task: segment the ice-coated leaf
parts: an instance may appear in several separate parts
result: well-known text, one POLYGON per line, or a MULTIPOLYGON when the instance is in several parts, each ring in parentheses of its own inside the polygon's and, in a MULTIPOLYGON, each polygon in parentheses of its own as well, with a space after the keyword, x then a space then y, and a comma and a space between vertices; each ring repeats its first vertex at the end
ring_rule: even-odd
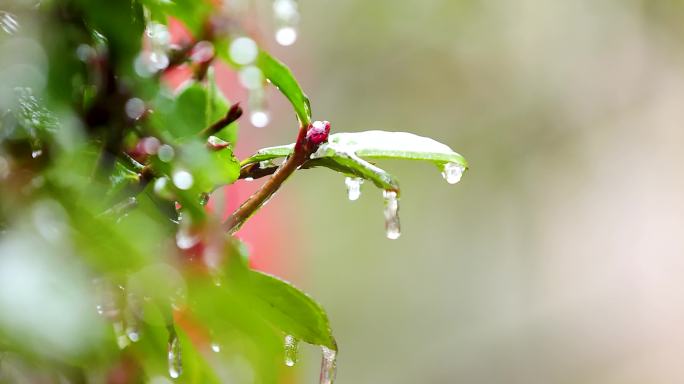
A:
POLYGON ((307 125, 311 123, 311 115, 309 99, 304 93, 290 69, 284 64, 261 49, 257 58, 256 65, 260 68, 264 75, 273 85, 277 87, 280 91, 291 103, 298 118, 302 125, 307 125))
MULTIPOLYGON (((398 190, 397 181, 387 172, 365 160, 384 159, 399 159, 429 161, 442 169, 448 164, 456 164, 466 170, 468 166, 467 161, 459 154, 446 145, 433 139, 404 132, 390 132, 378 130, 352 133, 338 133, 330 135, 329 141, 321 146, 304 168, 323 166, 347 174, 370 180, 380 188, 394 190, 398 190)), ((241 162, 241 166, 289 156, 294 148, 294 144, 279 146, 261 149, 249 158, 241 162)))
POLYGON ((352 152, 363 158, 380 159, 380 158, 395 159, 422 160, 430 161, 438 165, 449 163, 458 163, 467 169, 467 163, 465 159, 446 145, 433 139, 405 132, 392 132, 376 130, 348 133, 339 133, 331 135, 327 147, 337 151, 352 152))

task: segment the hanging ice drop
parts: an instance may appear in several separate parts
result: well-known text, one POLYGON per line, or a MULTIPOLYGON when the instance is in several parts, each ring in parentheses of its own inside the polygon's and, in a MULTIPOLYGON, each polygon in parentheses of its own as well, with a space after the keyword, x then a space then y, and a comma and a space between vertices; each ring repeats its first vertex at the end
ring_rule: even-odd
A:
POLYGON ((352 201, 358 200, 361 194, 361 184, 363 184, 363 178, 358 178, 346 177, 345 182, 346 188, 347 186, 348 198, 351 202, 352 201))
POLYGON ((442 173, 443 178, 450 184, 454 184, 458 183, 461 179, 462 175, 464 171, 464 167, 462 165, 455 163, 448 163, 444 165, 442 173))
POLYGON ((174 333, 170 335, 168 346, 168 368, 169 376, 174 379, 179 377, 182 371, 181 349, 179 340, 176 334, 174 333))
POLYGON ((290 367, 294 366, 298 359, 298 354, 299 342, 294 336, 290 335, 286 335, 284 343, 285 355, 285 364, 290 367))
POLYGON ((396 239, 400 237, 400 223, 398 214, 399 204, 396 191, 388 190, 383 191, 384 201, 384 206, 385 226, 387 239, 396 239))
POLYGON ((336 374, 336 362, 337 352, 326 347, 322 346, 322 356, 320 376, 319 384, 331 384, 334 382, 336 374))

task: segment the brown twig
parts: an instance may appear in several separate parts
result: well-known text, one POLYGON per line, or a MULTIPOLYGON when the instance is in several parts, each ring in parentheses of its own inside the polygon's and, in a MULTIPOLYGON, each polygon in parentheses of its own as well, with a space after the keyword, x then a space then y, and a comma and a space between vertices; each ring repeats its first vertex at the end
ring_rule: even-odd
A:
POLYGON ((238 103, 234 103, 230 108, 224 117, 210 126, 206 128, 200 132, 200 136, 204 138, 208 138, 210 136, 215 134, 235 121, 243 115, 243 111, 238 103))
POLYGON ((321 143, 316 143, 307 138, 307 131, 309 127, 302 126, 299 131, 298 138, 293 153, 278 167, 270 178, 236 210, 231 215, 223 224, 224 229, 229 233, 234 233, 262 206, 273 196, 287 179, 310 158, 310 155, 316 151, 321 143))

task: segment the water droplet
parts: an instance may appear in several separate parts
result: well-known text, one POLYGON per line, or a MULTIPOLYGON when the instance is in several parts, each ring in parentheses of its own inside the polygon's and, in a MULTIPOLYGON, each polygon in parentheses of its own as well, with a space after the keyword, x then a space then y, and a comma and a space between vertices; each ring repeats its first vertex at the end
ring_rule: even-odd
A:
POLYGON ((191 188, 194 182, 193 176, 188 171, 182 170, 177 170, 173 172, 172 178, 174 185, 178 188, 182 190, 187 190, 191 188))
POLYGON ((364 179, 353 177, 355 178, 350 177, 346 177, 345 182, 346 188, 347 186, 348 198, 351 202, 352 201, 358 200, 361 194, 361 184, 363 184, 364 179))
MULTIPOLYGON (((145 110, 145 105, 144 101, 139 98, 130 98, 125 104, 125 110, 126 114, 130 119, 137 120, 144 114, 145 110)), ((159 142, 157 139, 157 143, 159 142)))
POLYGON ((42 149, 35 149, 37 150, 33 150, 31 154, 32 158, 36 158, 42 155, 43 152, 42 149))
POLYGON ((262 88, 264 84, 264 78, 263 74, 261 70, 255 66, 250 65, 240 70, 239 75, 239 80, 241 84, 246 88, 252 90, 262 88))
POLYGON ((160 48, 166 48, 169 44, 171 40, 171 35, 168 29, 165 25, 158 23, 153 22, 147 25, 145 32, 151 43, 160 48))
POLYGON ((138 342, 140 338, 139 332, 138 332, 137 328, 133 327, 134 326, 129 326, 126 331, 128 338, 133 342, 138 342))
POLYGON ((442 173, 443 178, 450 184, 454 184, 458 183, 461 179, 464 171, 465 170, 463 166, 459 164, 455 163, 448 163, 444 165, 442 173))
POLYGON ((286 26, 278 29, 275 34, 275 38, 278 43, 283 46, 289 46, 295 43, 297 39, 297 32, 295 28, 290 26, 286 26))
POLYGON ((36 202, 32 209, 31 216, 34 225, 40 234, 47 240, 51 242, 58 242, 63 239, 64 235, 68 230, 65 224, 67 221, 67 214, 63 207, 60 204, 53 200, 44 200, 36 202))
POLYGON ((167 55, 162 51, 154 51, 147 54, 147 59, 150 65, 150 69, 154 72, 156 70, 163 70, 167 68, 169 64, 169 59, 167 55))
POLYGON ((129 340, 125 332, 124 331, 124 327, 122 322, 121 321, 117 321, 113 323, 113 327, 118 347, 121 349, 123 349, 129 345, 129 340))
POLYGON ((174 379, 179 377, 182 372, 182 368, 181 349, 179 340, 177 336, 174 331, 170 336, 168 344, 168 368, 169 376, 174 379))
POLYGON ((174 197, 173 191, 169 187, 169 179, 165 177, 159 177, 155 182, 153 187, 155 194, 165 199, 172 200, 174 197))
POLYGON ((388 190, 383 191, 384 201, 384 206, 385 226, 387 239, 396 239, 400 237, 400 223, 398 214, 399 204, 396 191, 388 190))
POLYGON ((214 341, 211 345, 211 350, 216 353, 219 353, 221 350, 221 348, 219 344, 215 342, 214 341))
POLYGON ((149 77, 156 73, 156 69, 152 67, 149 61, 149 52, 142 52, 134 59, 134 69, 137 74, 142 77, 149 77))
POLYGON ((176 234, 176 242, 177 246, 181 249, 189 249, 200 242, 200 237, 196 234, 192 233, 187 224, 181 226, 176 234))
POLYGON ((270 120, 269 116, 265 111, 257 110, 251 113, 250 117, 250 121, 253 126, 258 128, 262 128, 267 126, 269 124, 270 120))
POLYGON ((285 355, 285 365, 291 367, 295 365, 298 360, 298 356, 299 342, 295 337, 290 335, 286 335, 284 343, 285 355))
POLYGON ((174 148, 167 144, 165 144, 158 148, 157 155, 161 161, 165 162, 169 162, 174 158, 175 154, 174 148))
POLYGON ((232 60, 237 64, 244 65, 252 63, 256 58, 258 54, 258 49, 257 45, 253 39, 246 37, 239 37, 232 41, 229 48, 229 54, 232 60))
POLYGON ((93 58, 95 57, 97 53, 96 52, 94 48, 89 45, 85 44, 81 44, 77 47, 76 54, 80 61, 84 62, 88 62, 93 58))
POLYGON ((19 24, 14 15, 10 13, 4 11, 0 11, 0 28, 6 33, 11 35, 17 32, 19 28, 19 24))
POLYGON ((147 137, 142 139, 142 148, 145 153, 150 154, 156 154, 158 151, 161 145, 160 140, 155 137, 147 137))
POLYGON ((292 20, 298 18, 299 14, 297 4, 294 0, 275 0, 273 3, 273 10, 275 14, 276 18, 284 20, 292 20))
POLYGON ((103 305, 99 304, 97 304, 96 307, 97 312, 99 315, 103 315, 104 313, 104 309, 103 305))
POLYGON ((331 384, 334 382, 336 374, 336 362, 337 352, 326 347, 322 345, 322 358, 319 384, 331 384))
POLYGON ((155 50, 153 51, 143 51, 137 56, 134 62, 134 68, 137 74, 142 77, 150 77, 159 71, 167 68, 170 62, 168 57, 163 50, 155 50))

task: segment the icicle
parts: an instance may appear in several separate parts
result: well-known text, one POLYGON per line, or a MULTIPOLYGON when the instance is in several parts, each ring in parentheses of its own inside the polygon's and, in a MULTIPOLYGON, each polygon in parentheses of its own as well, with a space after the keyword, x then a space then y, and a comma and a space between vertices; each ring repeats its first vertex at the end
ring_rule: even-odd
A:
POLYGON ((322 345, 322 356, 320 376, 319 384, 331 384, 334 382, 336 374, 336 362, 337 352, 326 347, 322 345))
POLYGON ((351 202, 352 201, 358 200, 361 194, 361 184, 363 184, 363 178, 358 178, 346 177, 345 182, 346 188, 347 186, 348 198, 351 202))
POLYGON ((118 347, 121 349, 123 349, 129 345, 129 340, 124 330, 124 326, 122 321, 117 321, 113 323, 113 327, 118 347))
POLYGON ((182 372, 181 349, 179 340, 174 330, 169 336, 168 349, 168 368, 169 376, 174 379, 179 377, 182 372))
POLYGON ((464 171, 464 167, 462 165, 455 163, 448 163, 444 165, 442 173, 443 178, 450 184, 454 184, 458 183, 461 179, 462 175, 464 171))
POLYGON ((399 203, 397 197, 397 192, 389 190, 384 190, 383 195, 385 200, 384 203, 384 212, 385 220, 386 236, 390 239, 396 239, 400 237, 400 223, 398 213, 399 207, 399 203))
POLYGON ((298 356, 299 342, 294 336, 290 335, 286 335, 284 343, 285 355, 285 365, 291 367, 295 365, 298 360, 298 356))

